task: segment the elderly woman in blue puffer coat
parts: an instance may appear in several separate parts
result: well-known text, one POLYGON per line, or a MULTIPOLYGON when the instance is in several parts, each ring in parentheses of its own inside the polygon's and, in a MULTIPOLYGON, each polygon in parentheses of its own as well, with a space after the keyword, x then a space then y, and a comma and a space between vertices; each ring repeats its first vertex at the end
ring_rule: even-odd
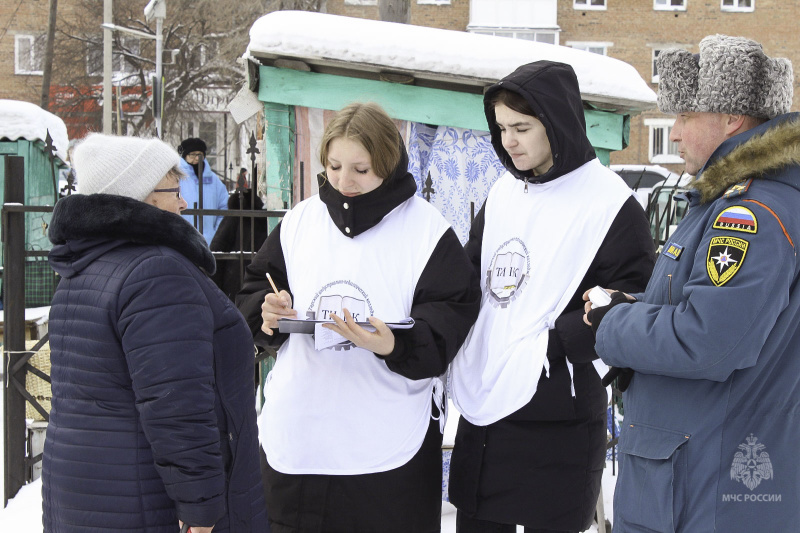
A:
POLYGON ((253 347, 249 329, 238 311, 208 277, 216 265, 202 235, 179 215, 186 205, 180 195, 177 152, 159 140, 92 134, 76 148, 74 156, 81 194, 61 199, 55 207, 48 235, 54 244, 49 261, 62 278, 53 299, 50 316, 51 371, 53 399, 43 458, 43 519, 45 532, 119 531, 157 533, 176 533, 185 523, 193 533, 266 532, 268 527, 259 467, 253 376, 253 347))

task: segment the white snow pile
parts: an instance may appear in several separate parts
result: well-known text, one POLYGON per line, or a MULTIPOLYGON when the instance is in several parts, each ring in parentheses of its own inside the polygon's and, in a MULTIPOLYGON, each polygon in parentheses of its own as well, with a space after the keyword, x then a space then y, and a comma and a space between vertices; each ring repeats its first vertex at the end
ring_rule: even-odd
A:
POLYGON ((63 161, 67 160, 68 137, 67 128, 62 119, 32 103, 21 101, 0 99, 0 138, 7 138, 13 141, 20 139, 45 142, 48 130, 56 150, 56 155, 63 161))
POLYGON ((472 79, 493 82, 509 74, 521 65, 538 60, 551 60, 570 64, 576 72, 584 100, 610 103, 629 110, 638 111, 655 108, 657 96, 632 65, 617 59, 567 47, 531 41, 448 30, 302 11, 278 11, 261 16, 250 29, 250 42, 244 57, 279 57, 345 63, 428 74, 433 77, 472 79))

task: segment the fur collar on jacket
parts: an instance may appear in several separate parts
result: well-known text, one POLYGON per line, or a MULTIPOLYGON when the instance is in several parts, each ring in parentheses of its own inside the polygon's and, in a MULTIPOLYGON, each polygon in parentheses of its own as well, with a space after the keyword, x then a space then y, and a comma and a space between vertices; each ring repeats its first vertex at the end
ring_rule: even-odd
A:
POLYGON ((781 169, 787 166, 800 164, 800 118, 795 115, 776 124, 765 123, 762 132, 754 132, 749 138, 714 161, 703 171, 693 185, 701 195, 701 202, 706 203, 715 199, 731 186, 750 178, 763 179, 767 174, 781 169))
POLYGON ((76 194, 61 199, 56 203, 48 233, 49 240, 57 245, 72 240, 86 239, 91 240, 120 240, 143 244, 167 246, 177 251, 209 274, 213 274, 215 270, 215 261, 202 235, 189 223, 180 216, 139 201, 121 196, 105 194, 84 195, 76 194))

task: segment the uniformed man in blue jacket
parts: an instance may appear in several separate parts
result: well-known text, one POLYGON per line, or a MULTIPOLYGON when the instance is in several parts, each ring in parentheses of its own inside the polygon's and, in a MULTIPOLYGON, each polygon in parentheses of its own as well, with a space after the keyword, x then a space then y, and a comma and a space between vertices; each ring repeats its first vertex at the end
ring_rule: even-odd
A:
POLYGON ((797 256, 800 228, 800 114, 790 112, 794 80, 789 60, 766 57, 760 44, 744 38, 714 35, 701 40, 698 55, 681 49, 664 50, 657 59, 660 78, 658 103, 661 112, 678 115, 669 138, 678 145, 688 173, 697 176, 687 196, 689 211, 663 249, 645 292, 630 297, 616 292, 609 306, 588 311, 585 319, 596 332, 596 352, 607 364, 633 371, 624 399, 625 417, 619 443, 620 467, 614 502, 614 532, 788 532, 800 527, 800 262, 797 256))

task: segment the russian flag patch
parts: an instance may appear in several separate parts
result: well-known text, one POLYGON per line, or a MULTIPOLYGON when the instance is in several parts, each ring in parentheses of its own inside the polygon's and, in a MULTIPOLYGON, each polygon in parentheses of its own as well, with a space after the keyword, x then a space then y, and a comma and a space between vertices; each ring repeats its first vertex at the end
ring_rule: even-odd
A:
POLYGON ((716 217, 712 227, 715 229, 738 231, 753 234, 757 232, 757 221, 755 216, 752 211, 742 206, 733 206, 725 209, 716 217))

